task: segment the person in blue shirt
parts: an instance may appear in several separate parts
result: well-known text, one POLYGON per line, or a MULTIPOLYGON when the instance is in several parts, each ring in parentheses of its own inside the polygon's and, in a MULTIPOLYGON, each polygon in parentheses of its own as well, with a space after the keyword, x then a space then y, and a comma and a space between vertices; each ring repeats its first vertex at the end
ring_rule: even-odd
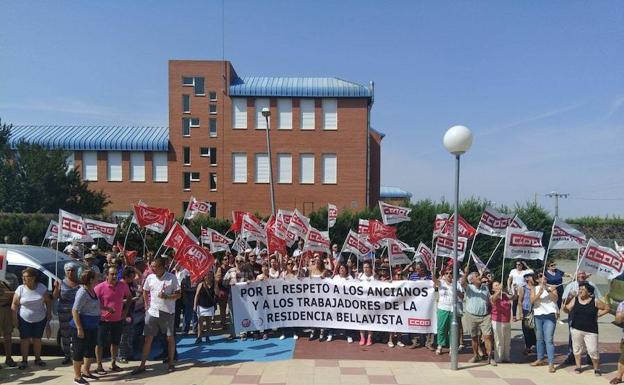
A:
POLYGON ((561 303, 562 305, 564 287, 563 286, 563 278, 571 278, 571 275, 562 271, 562 270, 557 269, 557 265, 555 261, 550 261, 547 266, 547 268, 544 273, 548 285, 556 286, 557 290, 558 298, 557 302, 558 308, 561 308, 561 303))

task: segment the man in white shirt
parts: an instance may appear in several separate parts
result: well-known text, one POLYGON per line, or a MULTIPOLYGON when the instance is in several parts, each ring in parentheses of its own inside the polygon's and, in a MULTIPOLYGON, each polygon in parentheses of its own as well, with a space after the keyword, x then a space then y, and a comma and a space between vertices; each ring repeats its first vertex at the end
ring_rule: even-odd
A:
POLYGON ((165 270, 165 260, 161 258, 157 258, 151 264, 151 268, 153 273, 147 276, 143 285, 143 292, 144 302, 149 304, 148 310, 146 311, 145 318, 144 334, 145 338, 141 363, 137 368, 132 371, 132 374, 138 374, 145 371, 145 363, 150 352, 153 339, 159 332, 166 333, 167 337, 168 351, 168 373, 172 372, 176 369, 173 364, 175 349, 174 320, 175 306, 175 302, 181 295, 179 283, 175 275, 165 270))

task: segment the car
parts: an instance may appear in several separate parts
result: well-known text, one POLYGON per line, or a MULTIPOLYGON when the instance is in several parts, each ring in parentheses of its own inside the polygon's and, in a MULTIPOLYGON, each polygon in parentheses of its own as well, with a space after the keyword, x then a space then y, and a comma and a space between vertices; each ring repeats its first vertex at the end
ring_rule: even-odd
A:
MULTIPOLYGON (((39 282, 43 284, 47 289, 50 295, 52 295, 53 287, 55 281, 64 279, 65 275, 64 267, 65 263, 72 261, 78 263, 83 269, 85 267, 84 263, 76 261, 60 251, 53 249, 43 247, 26 245, 0 244, 0 249, 6 249, 7 266, 6 273, 6 280, 12 290, 16 290, 17 286, 22 284, 22 271, 29 267, 33 268, 39 271, 39 282)), ((58 300, 53 301, 52 318, 50 322, 51 333, 48 339, 45 332, 42 340, 42 345, 60 346, 60 331, 57 308, 58 308, 58 300)), ((16 327, 12 336, 13 342, 19 342, 19 333, 16 327)))

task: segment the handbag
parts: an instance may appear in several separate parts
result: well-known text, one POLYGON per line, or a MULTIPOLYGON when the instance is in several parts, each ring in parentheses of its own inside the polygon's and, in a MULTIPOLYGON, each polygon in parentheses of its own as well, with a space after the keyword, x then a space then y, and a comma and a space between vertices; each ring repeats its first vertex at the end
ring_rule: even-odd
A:
POLYGON ((534 329, 535 327, 535 322, 533 310, 532 310, 523 318, 522 322, 524 327, 530 329, 534 329))

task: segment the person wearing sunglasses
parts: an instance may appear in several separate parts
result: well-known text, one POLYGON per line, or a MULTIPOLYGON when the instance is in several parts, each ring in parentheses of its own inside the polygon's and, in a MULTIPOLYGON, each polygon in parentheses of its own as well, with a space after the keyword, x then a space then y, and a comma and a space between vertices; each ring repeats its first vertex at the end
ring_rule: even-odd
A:
MULTIPOLYGON (((512 295, 518 296, 518 289, 522 287, 525 283, 524 276, 529 273, 533 273, 533 270, 528 267, 525 261, 519 259, 515 263, 515 268, 510 271, 507 281, 507 291, 512 295)), ((518 318, 517 315, 517 307, 518 305, 517 300, 514 300, 512 308, 512 321, 516 322, 518 318)))
MULTIPOLYGON (((453 315, 452 284, 453 273, 452 268, 445 268, 439 278, 440 279, 434 278, 434 286, 438 291, 437 320, 437 348, 434 354, 438 355, 442 354, 443 349, 450 347, 450 328, 453 315)), ((459 281, 457 284, 457 292, 459 300, 463 300, 463 289, 459 281)))
POLYGON ((560 308, 563 300, 563 293, 564 289, 563 285, 563 278, 573 278, 570 274, 566 273, 561 270, 557 269, 557 265, 555 261, 548 262, 547 268, 544 273, 548 284, 556 287, 557 292, 558 296, 557 302, 558 308, 560 308))

